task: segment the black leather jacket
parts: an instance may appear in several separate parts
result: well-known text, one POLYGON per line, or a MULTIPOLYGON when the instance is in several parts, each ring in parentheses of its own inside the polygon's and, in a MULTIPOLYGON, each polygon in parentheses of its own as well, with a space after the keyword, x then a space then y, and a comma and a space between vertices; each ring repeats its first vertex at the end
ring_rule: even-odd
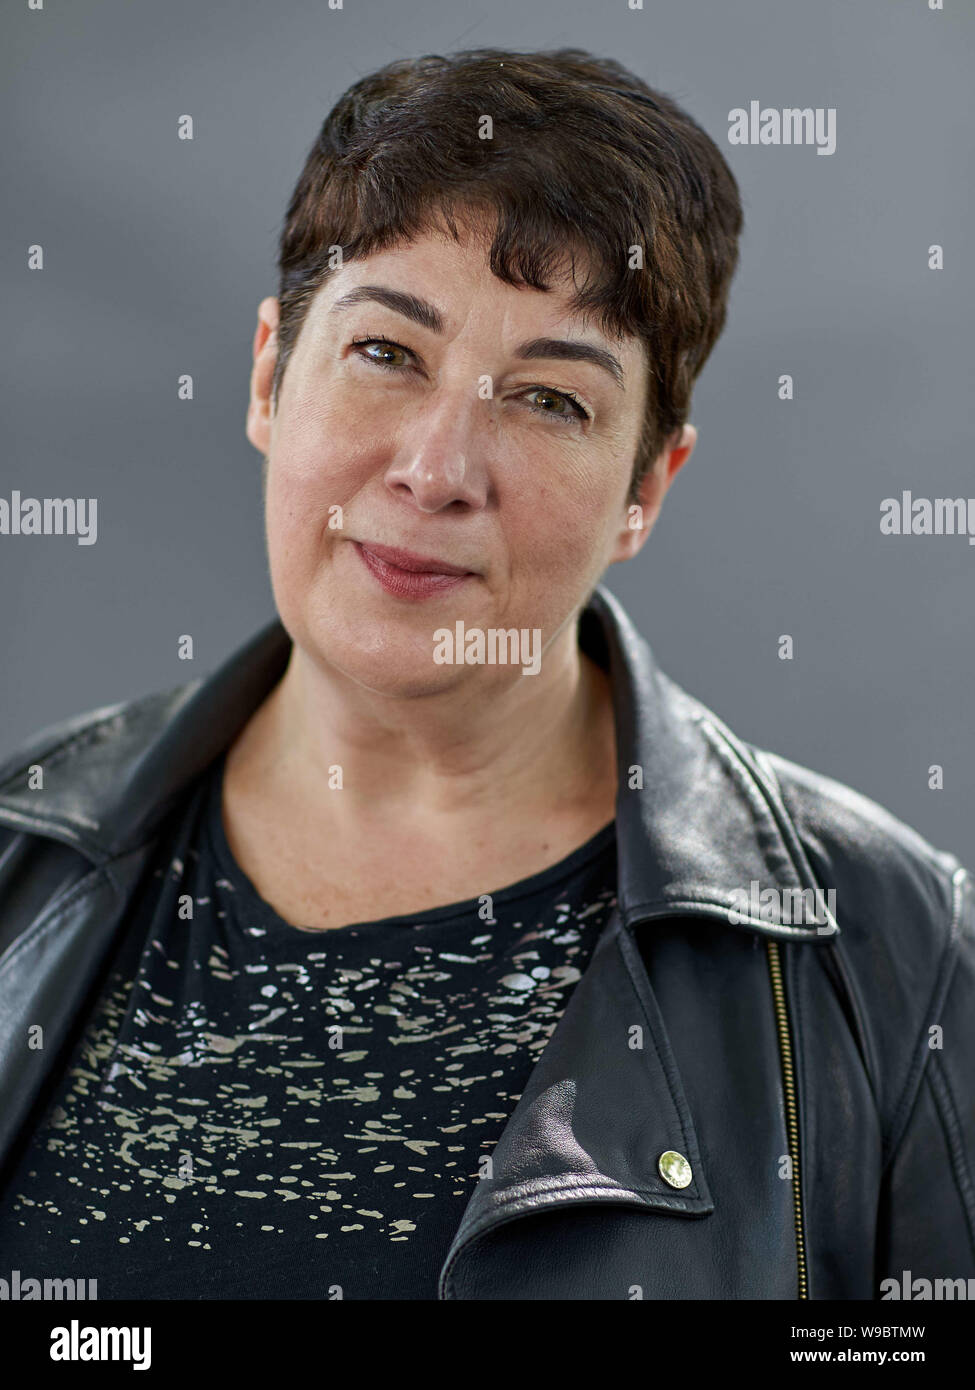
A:
MULTIPOLYGON (((972 1279, 975 1268, 975 892, 960 863, 848 788, 743 743, 663 674, 617 600, 600 586, 581 615, 580 641, 611 673, 618 740, 618 906, 494 1151, 494 1176, 478 1181, 439 1278, 443 1299, 883 1299, 885 1279, 972 1279), (794 922, 817 888, 836 913, 794 922)), ((29 1133, 121 931, 163 818, 238 732, 284 672, 291 640, 275 620, 204 680, 76 717, 38 734, 0 766, 0 1165, 29 1133)))

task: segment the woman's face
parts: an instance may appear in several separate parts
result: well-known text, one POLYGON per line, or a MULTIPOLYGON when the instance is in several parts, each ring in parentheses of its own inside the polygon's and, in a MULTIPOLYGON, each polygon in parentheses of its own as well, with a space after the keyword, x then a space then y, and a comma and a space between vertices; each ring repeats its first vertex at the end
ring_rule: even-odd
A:
MULTIPOLYGON (((314 661, 374 692, 403 697, 472 688, 498 690, 523 677, 521 665, 445 664, 434 660, 436 630, 540 629, 541 666, 609 562, 630 557, 646 535, 627 526, 627 492, 642 419, 647 367, 640 340, 614 341, 566 312, 564 293, 516 289, 494 278, 487 263, 487 243, 476 234, 460 244, 439 233, 343 266, 317 291, 289 360, 273 416, 267 399, 276 351, 277 301, 264 300, 257 334, 247 437, 267 457, 266 528, 270 574, 278 612, 294 643, 314 661), (412 575, 385 565, 372 546, 394 548, 465 572, 452 578, 412 575), (565 356, 545 338, 589 346, 597 359, 565 356), (400 296, 398 305, 380 300, 376 286, 400 296)), ((645 523, 652 520, 667 482, 649 483, 645 523)))

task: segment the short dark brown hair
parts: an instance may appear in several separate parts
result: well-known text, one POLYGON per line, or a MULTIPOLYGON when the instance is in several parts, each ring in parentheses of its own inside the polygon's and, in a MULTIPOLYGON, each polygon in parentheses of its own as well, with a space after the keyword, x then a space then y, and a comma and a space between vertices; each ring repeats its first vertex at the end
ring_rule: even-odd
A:
POLYGON ((334 247, 341 247, 341 264, 445 225, 457 237, 455 218, 488 217, 493 233, 489 268, 507 284, 548 290, 551 275, 580 251, 592 273, 572 299, 572 311, 593 316, 607 335, 642 339, 649 370, 643 427, 633 467, 631 499, 644 473, 688 416, 693 385, 724 325, 743 221, 737 182, 714 142, 672 99, 652 89, 618 62, 575 49, 527 53, 485 48, 395 61, 354 83, 329 112, 291 196, 280 238, 278 355, 272 386, 273 403, 312 298, 334 269, 334 247), (479 138, 485 115, 493 121, 492 138, 479 138))

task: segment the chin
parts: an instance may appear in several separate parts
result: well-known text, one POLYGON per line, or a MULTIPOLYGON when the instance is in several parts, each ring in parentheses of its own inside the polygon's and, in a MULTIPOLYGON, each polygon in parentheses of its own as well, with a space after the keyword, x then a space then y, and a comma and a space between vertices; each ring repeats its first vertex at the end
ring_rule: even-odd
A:
POLYGON ((372 694, 392 699, 415 699, 442 694, 458 686, 467 674, 462 667, 437 667, 428 658, 422 661, 397 659, 395 651, 389 650, 380 656, 372 652, 347 652, 331 654, 327 659, 331 668, 362 689, 372 694))
POLYGON ((372 693, 393 698, 412 698, 440 693, 458 685, 470 672, 470 668, 436 664, 433 658, 433 624, 424 623, 422 631, 411 630, 383 617, 347 611, 338 621, 334 612, 305 614, 297 632, 301 646, 321 666, 372 693))

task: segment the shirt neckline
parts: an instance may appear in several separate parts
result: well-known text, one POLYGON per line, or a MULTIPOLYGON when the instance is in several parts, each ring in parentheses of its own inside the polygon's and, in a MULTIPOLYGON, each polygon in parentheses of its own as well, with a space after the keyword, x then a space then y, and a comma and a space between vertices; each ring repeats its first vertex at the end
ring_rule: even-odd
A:
MULTIPOLYGON (((287 921, 262 896, 234 857, 225 834, 222 816, 222 796, 226 749, 210 768, 204 811, 204 833, 219 870, 246 904, 277 931, 299 933, 304 938, 325 938, 336 932, 351 932, 410 926, 441 925, 455 918, 470 921, 480 906, 479 896, 413 912, 348 923, 338 927, 322 929, 299 926, 287 921)), ((511 905, 571 877, 591 861, 615 849, 616 823, 614 818, 587 840, 556 863, 538 872, 489 892, 493 904, 511 905)))

